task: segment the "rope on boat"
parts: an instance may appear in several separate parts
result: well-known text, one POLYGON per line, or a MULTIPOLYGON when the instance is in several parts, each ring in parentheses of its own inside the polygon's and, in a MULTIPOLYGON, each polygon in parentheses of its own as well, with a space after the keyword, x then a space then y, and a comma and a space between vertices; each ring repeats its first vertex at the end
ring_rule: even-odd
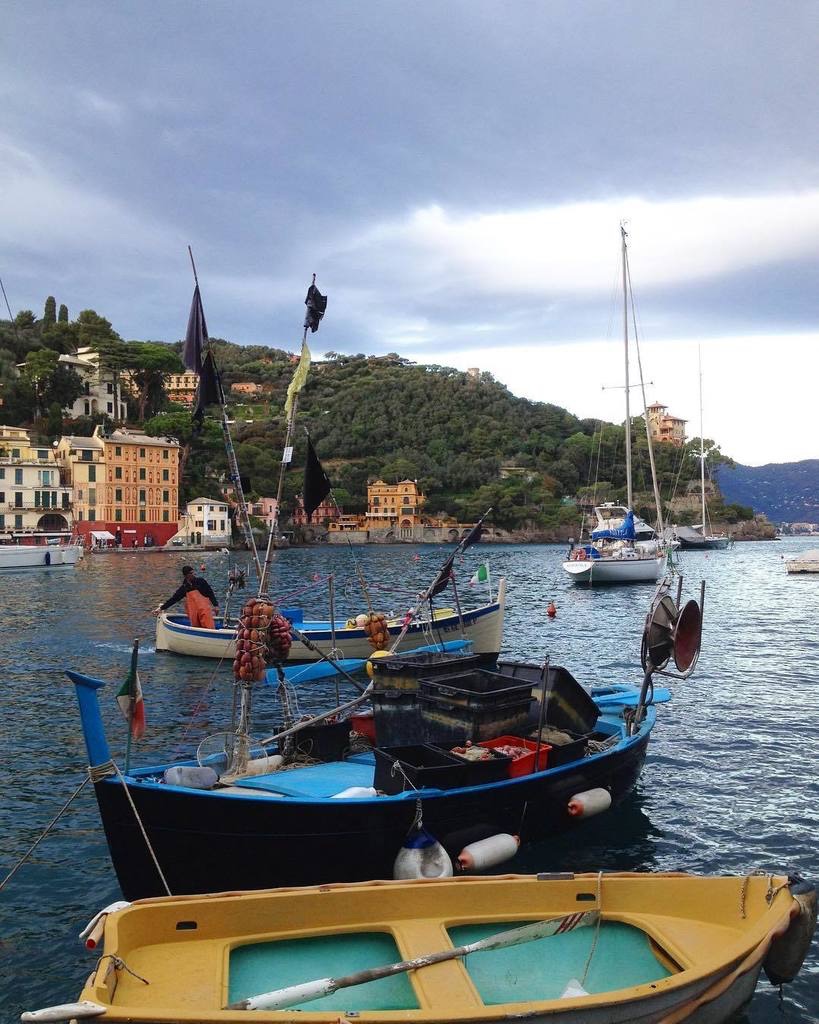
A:
POLYGON ((602 920, 602 871, 598 871, 597 875, 596 892, 596 907, 598 914, 593 937, 590 949, 580 981, 581 987, 585 988, 586 981, 597 946, 599 938, 602 920))
MULTIPOLYGON (((113 768, 114 772, 118 777, 122 784, 126 795, 149 852, 166 893, 169 896, 173 895, 169 887, 164 874, 161 869, 155 852, 152 846, 143 823, 134 802, 124 776, 116 763, 112 760, 105 765, 99 766, 94 770, 99 770, 99 768, 113 768)), ((110 771, 106 774, 111 774, 110 771)))
POLYGON ((150 985, 149 981, 132 970, 125 962, 122 958, 113 954, 104 954, 100 959, 100 963, 104 960, 109 959, 112 961, 112 965, 115 970, 124 970, 145 985, 150 985))
POLYGON ((90 780, 89 776, 86 776, 74 792, 64 804, 55 816, 27 851, 0 883, 0 892, 33 853, 42 840, 46 837, 71 804, 90 780))
POLYGON ((789 882, 786 878, 786 881, 775 887, 773 883, 774 875, 763 870, 756 870, 747 874, 742 880, 740 891, 740 915, 742 919, 746 919, 746 903, 748 886, 751 878, 754 877, 767 875, 768 881, 768 887, 765 895, 765 899, 768 906, 772 905, 774 899, 779 892, 789 887, 789 882))

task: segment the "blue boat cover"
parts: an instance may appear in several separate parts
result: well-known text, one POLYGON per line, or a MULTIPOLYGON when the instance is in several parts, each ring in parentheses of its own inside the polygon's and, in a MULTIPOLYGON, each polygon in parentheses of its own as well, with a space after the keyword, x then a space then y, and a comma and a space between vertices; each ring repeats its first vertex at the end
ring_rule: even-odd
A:
POLYGON ((347 762, 322 763, 288 771, 273 772, 267 775, 238 780, 237 784, 243 788, 264 790, 296 798, 319 799, 328 798, 350 787, 372 787, 374 773, 373 764, 347 762))
POLYGON ((604 528, 593 531, 591 535, 593 540, 604 539, 616 539, 635 540, 634 514, 633 510, 628 510, 621 526, 616 529, 612 529, 604 528))

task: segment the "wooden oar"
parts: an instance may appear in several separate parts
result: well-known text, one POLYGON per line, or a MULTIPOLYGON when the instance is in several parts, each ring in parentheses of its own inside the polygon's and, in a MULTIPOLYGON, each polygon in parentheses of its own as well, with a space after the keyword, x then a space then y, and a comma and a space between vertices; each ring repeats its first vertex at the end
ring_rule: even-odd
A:
POLYGON ((599 911, 595 910, 568 915, 560 918, 530 923, 520 927, 502 932, 471 943, 404 961, 360 971, 338 978, 324 978, 252 996, 227 1006, 230 1010, 271 1010, 287 1008, 331 994, 340 989, 358 985, 483 951, 489 951, 512 946, 596 924, 599 918, 599 911))

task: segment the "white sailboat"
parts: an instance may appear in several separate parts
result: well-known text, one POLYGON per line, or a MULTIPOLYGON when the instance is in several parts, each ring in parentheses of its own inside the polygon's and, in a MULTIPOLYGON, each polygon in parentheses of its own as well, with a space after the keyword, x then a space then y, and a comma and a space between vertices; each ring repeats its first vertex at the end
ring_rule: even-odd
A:
POLYGON ((678 541, 681 548, 695 550, 722 550, 728 548, 732 542, 730 537, 725 534, 715 534, 709 531, 709 525, 705 486, 705 467, 706 459, 704 445, 702 384, 702 371, 701 352, 698 347, 699 393, 700 431, 700 454, 701 512, 702 522, 691 526, 674 526, 672 533, 673 538, 678 541))
POLYGON ((590 542, 573 545, 563 568, 572 580, 579 583, 607 583, 656 582, 662 574, 666 563, 667 549, 662 539, 662 516, 651 439, 646 420, 651 471, 660 531, 659 535, 633 512, 629 363, 629 280, 627 254, 627 233, 621 224, 624 347, 625 351, 625 441, 627 501, 626 506, 607 504, 596 507, 597 527, 592 530, 590 542))

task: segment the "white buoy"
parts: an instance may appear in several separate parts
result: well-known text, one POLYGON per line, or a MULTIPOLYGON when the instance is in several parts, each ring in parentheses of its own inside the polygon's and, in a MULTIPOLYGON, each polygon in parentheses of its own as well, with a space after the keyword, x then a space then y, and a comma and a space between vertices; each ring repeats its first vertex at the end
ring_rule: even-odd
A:
POLYGON ((520 837, 502 833, 471 843, 464 847, 456 859, 462 871, 481 871, 498 865, 514 857, 518 850, 520 843, 520 837))
POLYGON ((586 818, 610 809, 611 804, 611 795, 609 791, 603 788, 594 788, 574 795, 569 800, 567 809, 570 816, 580 818, 586 818))
POLYGON ((394 861, 393 872, 393 879, 444 878, 453 876, 453 867, 450 857, 442 845, 424 829, 419 829, 406 838, 394 861))

